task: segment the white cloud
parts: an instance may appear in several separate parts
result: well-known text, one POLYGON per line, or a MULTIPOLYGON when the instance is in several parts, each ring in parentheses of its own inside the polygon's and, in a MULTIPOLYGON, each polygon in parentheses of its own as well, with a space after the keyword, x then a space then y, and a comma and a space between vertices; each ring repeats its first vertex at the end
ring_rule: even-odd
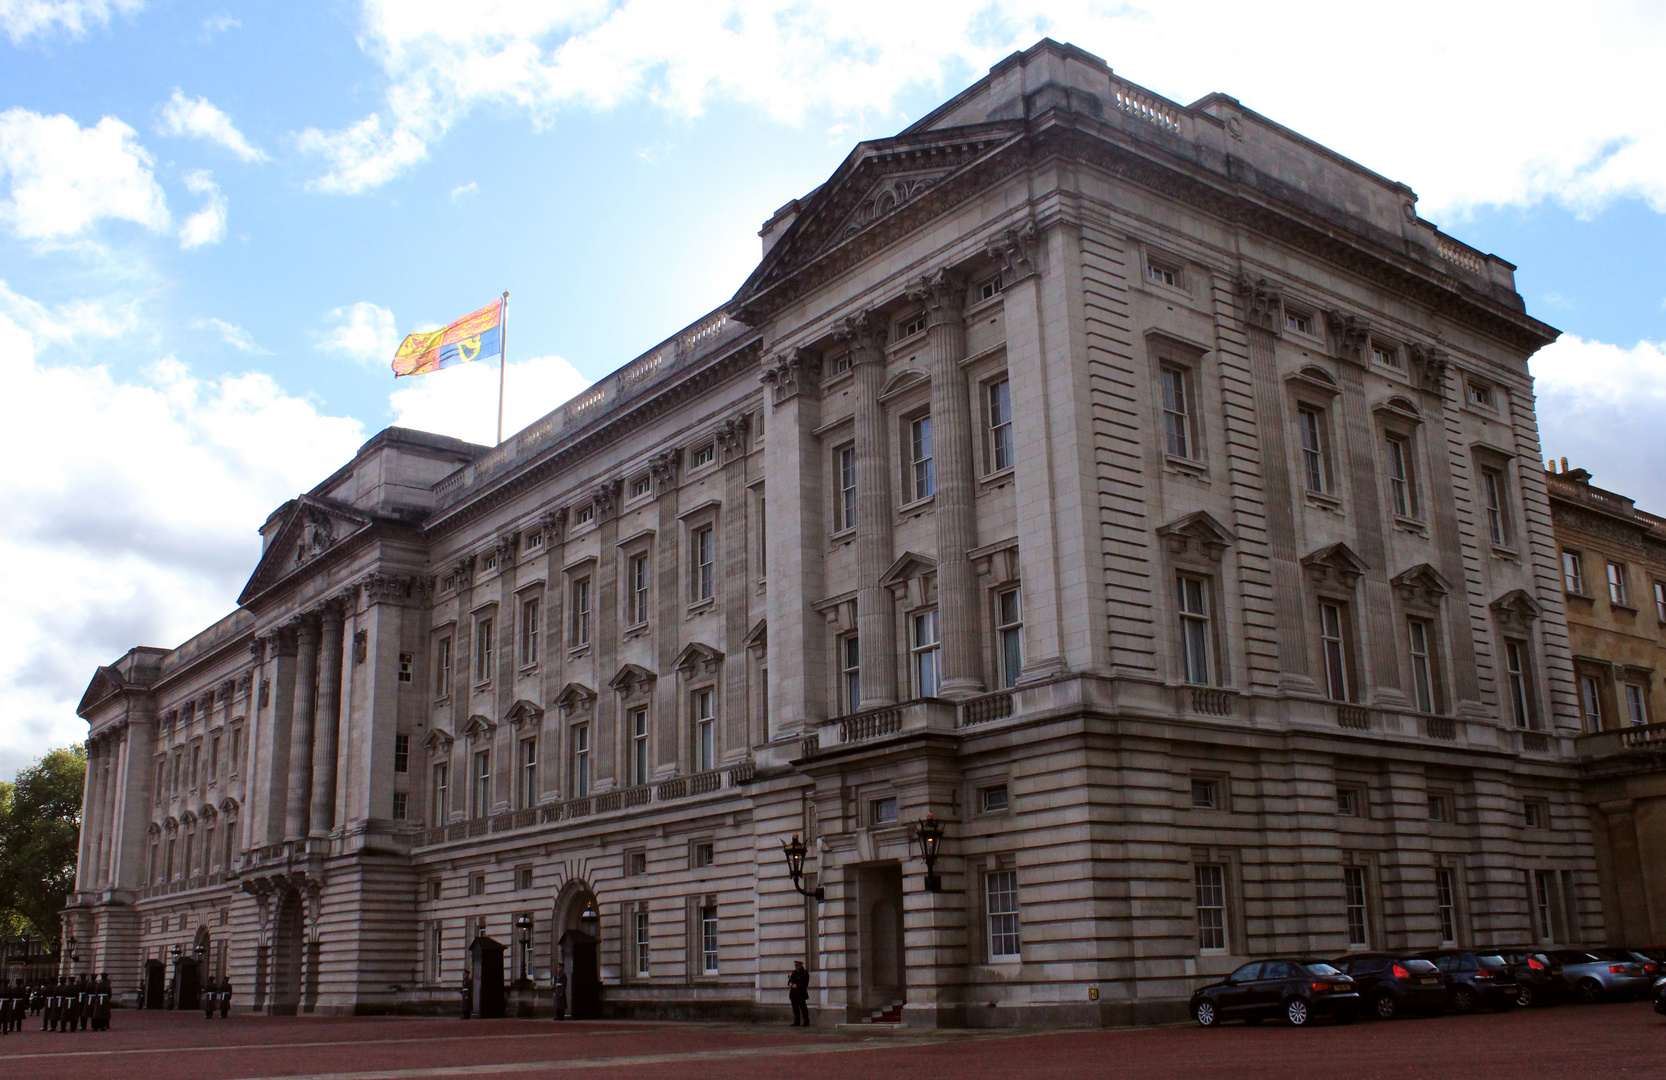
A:
POLYGON ((336 323, 317 344, 319 349, 340 353, 365 363, 391 363, 400 340, 396 332, 394 315, 391 311, 369 302, 360 301, 350 306, 335 309, 328 314, 336 323))
POLYGON ((45 116, 19 107, 0 113, 0 176, 9 177, 10 200, 0 200, 0 217, 19 237, 42 240, 74 236, 105 218, 131 221, 158 232, 170 225, 165 198, 153 175, 153 161, 131 127, 111 116, 84 130, 66 115, 45 116))
POLYGON ((107 26, 113 12, 131 16, 142 8, 142 0, 0 0, 0 25, 16 45, 36 34, 46 35, 56 23, 70 37, 84 37, 90 25, 107 26))
POLYGON ((361 41, 388 81, 385 108, 340 132, 304 132, 301 145, 326 161, 317 189, 349 193, 382 184, 426 157, 428 148, 480 102, 513 106, 544 122, 564 108, 606 109, 626 100, 647 100, 678 116, 695 116, 715 100, 739 102, 790 123, 817 109, 860 122, 853 134, 888 134, 896 118, 884 115, 909 87, 954 91, 1008 52, 1048 34, 1100 54, 1123 75, 1184 102, 1216 90, 1419 189, 1430 212, 1555 198, 1585 212, 1622 195, 1640 197, 1666 212, 1666 114, 1656 107, 1658 58, 1666 44, 1666 6, 1595 0, 1577 10, 1546 0, 1521 0, 1503 18, 1495 5, 1408 0, 1386 21, 1378 8, 1298 0, 1275 17, 1234 0, 1139 6, 1091 0, 1004 0, 899 4, 891 0, 569 0, 565 3, 483 0, 464 21, 442 0, 365 0, 361 41))
POLYGON ((1642 341, 1629 348, 1566 335, 1534 356, 1530 364, 1535 381, 1542 450, 1546 460, 1567 456, 1570 466, 1590 469, 1594 483, 1634 498, 1641 508, 1666 515, 1666 475, 1659 464, 1666 459, 1666 428, 1660 421, 1666 414, 1666 343, 1642 341))
MULTIPOLYGON (((439 433, 486 445, 495 444, 499 379, 497 363, 475 362, 401 380, 389 399, 395 425, 439 433)), ((590 384, 568 361, 556 355, 511 362, 504 373, 504 430, 506 435, 518 431, 582 391, 590 384)))
POLYGON ((208 170, 195 170, 184 177, 186 186, 191 192, 205 197, 205 206, 187 218, 180 230, 181 247, 188 250, 221 241, 225 237, 228 211, 227 202, 208 170))
POLYGON ((4 280, 0 280, 0 317, 7 317, 31 336, 36 343, 70 344, 80 340, 110 339, 129 333, 139 322, 138 301, 115 305, 102 301, 76 300, 52 308, 12 290, 4 280))
POLYGON ((235 126, 228 115, 202 97, 188 98, 177 87, 163 107, 158 132, 165 135, 194 137, 221 145, 246 163, 271 160, 264 152, 250 142, 235 126))
MULTIPOLYGON (((0 314, 0 385, 7 387, 7 422, 0 426, 0 454, 30 467, 5 470, 0 483, 0 594, 6 598, 6 618, 0 621, 0 694, 6 702, 5 722, 0 724, 0 775, 52 746, 84 738, 86 727, 72 712, 96 665, 111 662, 136 644, 173 646, 233 609, 237 593, 259 556, 259 524, 281 501, 313 485, 350 457, 365 435, 358 420, 322 415, 309 402, 286 394, 271 378, 258 372, 203 380, 169 357, 154 364, 143 378, 122 381, 100 366, 53 365, 37 358, 45 338, 9 314, 0 314)), ((3 294, 12 310, 53 313, 7 289, 3 294)))
POLYGON ((269 351, 259 346, 248 332, 236 325, 216 318, 210 318, 196 321, 191 326, 198 329, 214 329, 224 343, 240 351, 253 354, 270 355, 269 351))
POLYGON ((478 190, 478 182, 471 181, 466 184, 454 187, 450 193, 450 199, 455 204, 475 195, 478 190))
POLYGON ((220 13, 205 19, 203 25, 205 39, 210 37, 215 33, 227 32, 232 29, 240 29, 242 25, 240 20, 226 13, 220 13))

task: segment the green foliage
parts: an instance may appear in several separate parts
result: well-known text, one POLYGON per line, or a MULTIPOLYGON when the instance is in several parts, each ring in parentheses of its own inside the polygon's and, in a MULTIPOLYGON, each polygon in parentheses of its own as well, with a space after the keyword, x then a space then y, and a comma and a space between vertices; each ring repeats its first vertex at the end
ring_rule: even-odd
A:
POLYGON ((25 930, 49 940, 57 937, 58 914, 74 884, 86 759, 85 748, 79 745, 51 750, 34 765, 20 771, 12 783, 0 782, 0 932, 15 933, 25 930))

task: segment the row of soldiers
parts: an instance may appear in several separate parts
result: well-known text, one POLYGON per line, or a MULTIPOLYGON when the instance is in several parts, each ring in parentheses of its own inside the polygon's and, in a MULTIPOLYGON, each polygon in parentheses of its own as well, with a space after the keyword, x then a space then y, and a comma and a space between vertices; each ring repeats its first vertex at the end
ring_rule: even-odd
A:
POLYGON ((108 974, 40 979, 27 983, 21 978, 8 986, 0 982, 0 1035, 22 1030, 26 1017, 31 1014, 42 1016, 42 1031, 62 1031, 109 1030, 111 1013, 111 986, 108 974))
POLYGON ((230 1008, 232 993, 232 985, 228 977, 222 977, 217 980, 211 977, 206 982, 202 990, 201 999, 205 1018, 213 1018, 216 1009, 220 1018, 227 1018, 230 1008))

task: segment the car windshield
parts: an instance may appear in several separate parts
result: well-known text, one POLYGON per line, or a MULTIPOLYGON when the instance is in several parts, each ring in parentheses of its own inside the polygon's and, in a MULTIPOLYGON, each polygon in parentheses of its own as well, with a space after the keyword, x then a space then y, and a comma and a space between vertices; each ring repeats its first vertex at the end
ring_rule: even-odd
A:
POLYGON ((1401 966, 1412 975, 1425 975, 1438 971, 1437 967, 1429 961, 1418 959, 1409 959, 1401 962, 1401 966))
POLYGON ((1322 976, 1329 976, 1342 974, 1338 969, 1327 963, 1319 962, 1309 962, 1304 965, 1307 971, 1312 974, 1322 976))
POLYGON ((1502 956, 1495 954, 1477 955, 1477 961, 1481 967, 1491 969, 1499 969, 1507 966, 1502 956))

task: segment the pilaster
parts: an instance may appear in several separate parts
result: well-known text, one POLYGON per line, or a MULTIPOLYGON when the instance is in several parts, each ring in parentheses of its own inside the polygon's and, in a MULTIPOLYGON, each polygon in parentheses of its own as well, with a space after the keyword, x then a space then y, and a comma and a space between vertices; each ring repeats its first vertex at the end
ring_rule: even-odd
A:
POLYGON ((316 711, 316 688, 319 653, 319 621, 316 614, 309 613, 298 617, 294 624, 296 643, 296 673, 293 686, 289 749, 289 767, 286 797, 283 840, 301 840, 307 836, 311 796, 313 734, 316 711))
POLYGON ((891 592, 879 581, 894 560, 893 527, 894 506, 891 490, 890 444, 885 410, 879 400, 885 384, 884 320, 873 312, 862 312, 845 320, 837 335, 850 351, 856 389, 855 440, 857 497, 857 617, 860 655, 861 707, 866 708, 895 703, 898 694, 895 604, 891 592))
POLYGON ((772 513, 766 543, 769 583, 766 599, 770 649, 768 738, 773 739, 801 733, 825 717, 825 643, 817 628, 820 618, 812 606, 826 593, 823 551, 826 542, 823 450, 815 433, 821 410, 817 391, 822 358, 801 347, 773 357, 760 378, 770 388, 768 433, 763 450, 763 470, 768 479, 772 513))

